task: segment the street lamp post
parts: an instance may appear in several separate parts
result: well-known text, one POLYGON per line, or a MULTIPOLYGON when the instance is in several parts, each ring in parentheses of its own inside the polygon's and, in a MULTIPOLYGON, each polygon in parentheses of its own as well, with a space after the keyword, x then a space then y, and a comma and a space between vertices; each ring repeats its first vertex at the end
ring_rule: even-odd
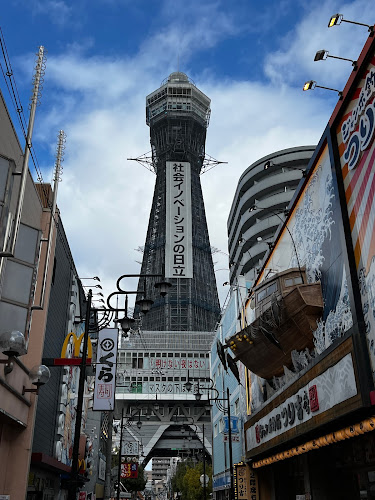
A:
MULTIPOLYGON (((77 408, 73 449, 72 456, 71 476, 68 486, 68 495, 67 500, 76 500, 76 493, 79 481, 78 472, 78 464, 79 444, 81 431, 85 381, 86 376, 87 353, 90 328, 90 323, 92 299, 93 294, 91 287, 88 292, 87 301, 87 306, 85 318, 85 329, 83 339, 83 351, 80 365, 80 372, 77 402, 77 408)), ((115 295, 125 295, 138 293, 138 291, 126 291, 121 288, 120 283, 122 279, 132 277, 140 277, 144 278, 144 290, 143 299, 136 301, 140 307, 142 312, 146 313, 151 308, 153 301, 146 298, 146 277, 164 277, 160 274, 128 274, 119 277, 116 284, 117 290, 109 295, 107 299, 107 308, 94 308, 95 311, 103 314, 102 321, 99 321, 97 330, 107 328, 112 320, 117 318, 118 311, 125 311, 125 316, 124 320, 130 320, 127 317, 127 301, 126 299, 125 309, 114 308, 110 303, 110 299, 115 295), (113 314, 116 314, 116 318, 114 318, 113 314)), ((171 283, 163 281, 155 284, 155 288, 157 288, 162 296, 166 296, 171 283)), ((123 320, 120 320, 120 326, 123 320)), ((99 285, 94 286, 99 288, 99 285)))
POLYGON ((206 465, 205 446, 205 426, 203 422, 202 426, 202 430, 203 452, 203 473, 204 479, 203 484, 204 500, 207 500, 207 493, 206 474, 206 465))
POLYGON ((121 499, 120 498, 120 494, 121 474, 122 452, 123 431, 124 408, 124 407, 123 406, 121 415, 120 436, 119 456, 118 469, 118 476, 117 481, 118 485, 117 494, 117 500, 121 499))
MULTIPOLYGON (((230 392, 228 387, 226 390, 226 398, 224 394, 222 398, 219 398, 219 391, 214 387, 214 383, 212 379, 209 379, 211 386, 207 388, 201 388, 207 390, 209 394, 211 390, 214 391, 218 394, 212 399, 208 394, 208 402, 211 403, 211 401, 215 402, 217 407, 224 415, 227 414, 228 418, 228 429, 229 451, 230 473, 230 483, 229 500, 234 500, 234 475, 233 464, 232 441, 231 416, 230 405, 230 392), (227 403, 224 407, 220 402, 223 401, 227 403)), ((196 400, 201 400, 202 394, 200 391, 199 378, 198 383, 197 391, 195 395, 196 400)), ((185 388, 190 391, 192 387, 188 374, 188 379, 185 384, 185 388)), ((205 470, 205 451, 203 447, 204 459, 203 465, 205 470)), ((204 444, 204 424, 203 426, 203 446, 204 444)), ((204 491, 204 495, 206 495, 206 491, 204 491)), ((203 498, 206 500, 206 497, 203 498)))
POLYGON ((71 477, 68 492, 68 500, 76 500, 76 492, 78 484, 78 463, 79 445, 82 421, 82 413, 84 397, 84 390, 86 375, 86 371, 87 353, 90 322, 90 318, 92 294, 91 288, 88 293, 86 314, 85 319, 85 330, 83 340, 83 350, 80 367, 80 372, 78 392, 74 439, 72 456, 71 477))
POLYGON ((230 392, 228 386, 227 389, 227 399, 226 397, 227 403, 228 425, 229 450, 230 472, 230 491, 229 500, 233 500, 234 498, 233 494, 234 492, 234 475, 233 466, 232 445, 232 441, 231 422, 230 401, 230 392))

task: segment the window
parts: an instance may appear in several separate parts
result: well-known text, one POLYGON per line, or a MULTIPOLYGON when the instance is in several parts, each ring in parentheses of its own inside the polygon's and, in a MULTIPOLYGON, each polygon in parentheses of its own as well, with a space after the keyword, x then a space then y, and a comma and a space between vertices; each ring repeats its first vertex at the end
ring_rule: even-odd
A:
POLYGON ((223 432, 224 428, 224 421, 222 417, 219 421, 219 432, 223 432))
POLYGON ((218 436, 218 424, 215 424, 214 427, 214 437, 218 436))
POLYGON ((286 287, 289 287, 294 285, 298 285, 303 283, 302 278, 301 276, 296 276, 292 278, 286 278, 284 281, 286 287))
POLYGON ((139 368, 142 369, 143 367, 143 358, 138 358, 134 357, 132 361, 132 368, 135 369, 139 368))
POLYGON ((239 399, 237 399, 234 404, 234 413, 237 417, 239 415, 240 411, 239 399))
POLYGON ((258 302, 263 300, 271 295, 271 294, 276 292, 277 290, 277 283, 276 281, 270 285, 266 288, 257 293, 257 300, 258 302))

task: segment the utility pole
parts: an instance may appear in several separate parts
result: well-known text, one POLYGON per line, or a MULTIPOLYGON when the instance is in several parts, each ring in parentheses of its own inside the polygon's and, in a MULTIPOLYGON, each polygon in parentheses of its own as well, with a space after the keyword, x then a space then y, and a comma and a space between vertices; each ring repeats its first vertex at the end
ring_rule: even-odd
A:
POLYGON ((230 489, 229 500, 234 500, 234 495, 233 497, 234 489, 234 475, 233 466, 232 445, 232 436, 231 423, 230 402, 230 392, 228 386, 227 389, 227 396, 228 424, 228 430, 229 446, 229 450, 230 472, 230 489))
POLYGON ((89 289, 86 308, 85 329, 83 340, 83 350, 80 367, 80 372, 78 392, 74 440, 72 458, 71 475, 68 494, 68 500, 76 500, 76 493, 78 486, 78 464, 79 444, 81 432, 83 403, 84 399, 84 393, 86 374, 87 352, 88 344, 90 321, 92 290, 89 289))
POLYGON ((121 487, 120 489, 121 477, 121 471, 122 451, 123 429, 124 409, 124 407, 123 406, 122 411, 121 417, 120 432, 120 441, 119 454, 118 473, 118 481, 117 500, 121 499, 120 498, 120 493, 121 487))
POLYGON ((108 412, 108 431, 106 447, 106 470, 105 474, 104 495, 104 500, 110 500, 112 496, 111 493, 111 481, 112 459, 112 443, 113 427, 114 411, 112 410, 108 412))
POLYGON ((202 426, 203 430, 202 428, 203 452, 203 468, 204 484, 203 488, 204 494, 204 500, 207 500, 207 493, 206 474, 206 468, 205 449, 205 426, 203 422, 202 426))

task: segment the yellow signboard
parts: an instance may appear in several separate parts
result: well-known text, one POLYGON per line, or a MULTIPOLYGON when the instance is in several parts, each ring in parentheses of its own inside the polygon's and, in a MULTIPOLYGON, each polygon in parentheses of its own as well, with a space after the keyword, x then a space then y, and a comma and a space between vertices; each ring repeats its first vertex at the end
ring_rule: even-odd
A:
MULTIPOLYGON (((81 345, 83 344, 83 340, 84 334, 83 332, 78 338, 74 332, 70 332, 66 337, 63 344, 61 354, 61 358, 66 358, 68 345, 71 339, 72 339, 74 348, 74 357, 79 357, 81 345)), ((92 345, 90 337, 88 337, 88 351, 87 356, 90 360, 92 357, 92 345)))

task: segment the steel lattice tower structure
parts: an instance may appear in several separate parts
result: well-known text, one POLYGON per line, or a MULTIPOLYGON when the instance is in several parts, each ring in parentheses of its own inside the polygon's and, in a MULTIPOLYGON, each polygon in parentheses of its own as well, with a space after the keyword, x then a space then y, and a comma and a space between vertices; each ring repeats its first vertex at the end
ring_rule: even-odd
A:
MULTIPOLYGON (((209 123, 210 111, 210 99, 202 93, 184 73, 176 72, 170 75, 157 90, 146 97, 146 122, 149 126, 153 169, 156 174, 156 183, 143 256, 141 274, 159 274, 166 275, 166 242, 168 238, 168 226, 175 217, 168 212, 167 195, 169 168, 176 169, 181 168, 181 161, 189 176, 188 191, 191 185, 191 246, 192 278, 165 276, 173 284, 165 298, 161 298, 153 285, 160 279, 146 278, 147 294, 154 302, 150 312, 142 319, 142 329, 152 331, 213 331, 219 318, 220 310, 200 178, 205 152, 206 131, 209 123)), ((139 299, 144 286, 143 278, 138 283, 139 299)))

